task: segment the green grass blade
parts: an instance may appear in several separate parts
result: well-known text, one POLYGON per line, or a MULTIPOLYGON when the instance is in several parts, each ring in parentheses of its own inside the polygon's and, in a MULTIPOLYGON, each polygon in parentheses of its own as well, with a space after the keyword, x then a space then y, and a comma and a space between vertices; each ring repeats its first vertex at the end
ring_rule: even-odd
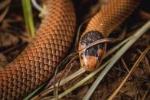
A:
POLYGON ((23 8, 24 18, 27 31, 31 37, 34 37, 35 35, 35 29, 33 17, 32 11, 31 2, 30 0, 22 0, 22 4, 23 8))

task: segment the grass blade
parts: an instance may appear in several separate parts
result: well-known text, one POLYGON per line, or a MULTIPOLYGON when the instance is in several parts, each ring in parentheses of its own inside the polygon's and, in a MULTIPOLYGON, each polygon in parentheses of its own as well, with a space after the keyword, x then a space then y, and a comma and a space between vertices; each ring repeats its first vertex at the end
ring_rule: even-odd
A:
POLYGON ((35 29, 34 24, 32 11, 31 2, 30 0, 22 0, 23 11, 24 15, 25 23, 27 31, 31 37, 34 37, 35 35, 35 29))

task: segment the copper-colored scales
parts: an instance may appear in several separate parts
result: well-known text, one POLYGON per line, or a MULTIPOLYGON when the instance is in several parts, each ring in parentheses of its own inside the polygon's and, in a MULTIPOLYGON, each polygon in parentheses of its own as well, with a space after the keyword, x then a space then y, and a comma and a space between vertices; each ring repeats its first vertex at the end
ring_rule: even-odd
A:
MULTIPOLYGON (((75 28, 76 18, 75 19, 74 9, 71 0, 45 0, 46 6, 46 15, 42 22, 41 26, 37 32, 37 36, 33 40, 26 48, 14 61, 7 65, 4 69, 0 70, 0 98, 2 99, 6 99, 10 100, 17 99, 17 100, 22 98, 31 92, 51 77, 54 71, 54 70, 61 60, 65 57, 70 46, 73 40, 75 28)), ((117 27, 121 22, 125 20, 125 18, 129 16, 137 4, 138 0, 110 0, 110 2, 104 6, 102 8, 91 20, 82 36, 84 36, 87 32, 92 31, 96 31, 102 33, 103 37, 107 37, 111 31, 117 27)))
POLYGON ((75 19, 74 9, 71 0, 47 0, 45 1, 46 7, 46 14, 47 14, 43 20, 41 25, 38 31, 37 32, 37 36, 33 39, 32 43, 27 46, 26 48, 12 63, 8 64, 5 69, 1 70, 0 71, 0 98, 11 100, 16 99, 14 100, 22 98, 31 92, 44 82, 50 78, 54 72, 54 70, 61 60, 66 56, 67 52, 70 47, 73 40, 75 28, 76 18, 75 19))

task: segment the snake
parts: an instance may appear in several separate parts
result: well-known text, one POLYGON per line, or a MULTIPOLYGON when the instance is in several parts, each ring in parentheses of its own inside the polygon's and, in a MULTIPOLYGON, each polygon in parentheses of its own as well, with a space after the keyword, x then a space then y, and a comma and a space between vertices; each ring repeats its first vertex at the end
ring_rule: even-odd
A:
MULTIPOLYGON (((44 19, 43 19, 39 28, 36 33, 38 34, 36 36, 23 51, 22 53, 18 55, 15 59, 4 68, 0 72, 0 98, 3 100, 18 100, 22 99, 27 95, 33 91, 42 84, 48 80, 52 77, 55 70, 58 65, 64 58, 67 54, 73 42, 73 38, 75 37, 76 22, 76 18, 75 9, 73 4, 71 0, 44 0, 45 5, 46 7, 46 11, 44 19)), ((97 13, 97 14, 93 16, 89 22, 85 31, 82 35, 80 39, 79 46, 80 49, 88 45, 96 40, 106 37, 119 25, 128 17, 135 8, 137 6, 138 0, 110 0, 110 2, 102 7, 97 13)), ((90 63, 94 62, 98 62, 97 60, 103 55, 99 54, 104 50, 102 44, 100 44, 95 47, 90 48, 79 54, 80 56, 80 60, 83 65, 85 69, 90 70, 95 66, 95 63, 89 65, 86 60, 90 63), (94 52, 95 53, 93 56, 93 48, 95 49, 94 52), (92 61, 91 58, 95 58, 92 61)))
POLYGON ((106 47, 108 43, 108 39, 107 41, 105 41, 104 40, 106 40, 114 29, 115 29, 132 13, 139 4, 140 2, 140 0, 109 0, 109 2, 105 4, 101 8, 91 19, 88 24, 85 31, 83 33, 80 38, 78 50, 83 52, 79 52, 80 62, 82 67, 87 71, 92 71, 96 69, 97 65, 98 65, 101 63, 102 59, 106 52, 106 47), (98 41, 102 39, 104 42, 94 45, 90 47, 91 44, 95 44, 93 43, 98 41), (88 49, 85 49, 86 48, 88 49))

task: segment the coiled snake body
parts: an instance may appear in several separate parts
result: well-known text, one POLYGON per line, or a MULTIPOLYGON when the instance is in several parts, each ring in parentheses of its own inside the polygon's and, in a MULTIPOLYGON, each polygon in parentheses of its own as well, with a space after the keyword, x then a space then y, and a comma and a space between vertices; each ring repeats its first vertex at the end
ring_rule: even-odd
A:
POLYGON ((3 70, 0 70, 0 98, 11 100, 14 99, 18 99, 22 98, 32 91, 38 86, 44 82, 50 77, 51 77, 53 72, 55 68, 62 59, 66 54, 72 42, 72 41, 74 34, 76 20, 74 12, 74 9, 71 0, 47 0, 43 1, 45 2, 47 9, 47 14, 43 20, 43 21, 38 31, 37 30, 37 35, 31 44, 29 44, 25 50, 11 63, 3 70))
MULTIPOLYGON (((0 70, 0 98, 5 99, 21 99, 40 85, 51 77, 55 68, 59 63, 65 56, 72 42, 74 35, 76 21, 76 17, 75 17, 73 5, 72 6, 71 0, 45 0, 46 5, 47 9, 47 14, 43 20, 41 25, 38 31, 37 32, 37 36, 33 39, 32 43, 27 46, 27 47, 14 61, 7 65, 7 67, 2 70, 0 70)), ((122 22, 133 10, 137 4, 138 0, 110 0, 110 3, 102 8, 102 10, 95 15, 91 20, 88 25, 86 30, 82 36, 81 39, 82 42, 83 37, 86 36, 86 33, 96 33, 94 32, 99 33, 103 36, 108 36, 108 34, 122 22)), ((81 41, 80 44, 78 45, 82 45, 81 41)))

